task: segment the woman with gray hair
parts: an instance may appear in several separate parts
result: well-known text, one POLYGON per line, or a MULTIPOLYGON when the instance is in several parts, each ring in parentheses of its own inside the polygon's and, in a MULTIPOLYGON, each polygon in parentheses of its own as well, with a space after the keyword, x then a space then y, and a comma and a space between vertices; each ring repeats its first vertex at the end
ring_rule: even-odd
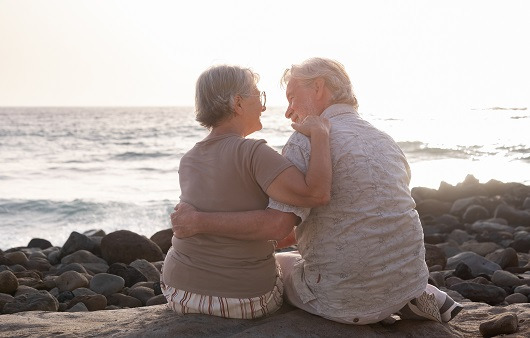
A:
MULTIPOLYGON (((330 126, 328 120, 318 117, 312 117, 292 124, 294 129, 310 137, 312 147, 310 153, 312 160, 306 176, 289 161, 267 145, 264 140, 245 138, 262 127, 260 116, 266 109, 266 94, 258 90, 259 75, 249 69, 236 66, 222 65, 210 68, 201 74, 196 83, 196 120, 211 132, 184 155, 180 162, 179 175, 181 191, 180 201, 189 203, 204 211, 238 211, 243 212, 266 208, 270 197, 292 205, 311 207, 327 204, 330 198, 331 180, 331 163, 329 143, 330 126)), ((274 258, 275 241, 263 240, 246 240, 243 235, 236 239, 225 237, 221 234, 200 234, 180 239, 172 237, 172 245, 165 258, 161 280, 162 290, 168 301, 169 307, 179 314, 200 313, 230 318, 250 319, 267 315, 279 309, 282 303, 283 284, 281 278, 281 271, 274 258)), ((287 234, 278 231, 275 239, 280 240, 287 234)), ((267 227, 276 226, 272 221, 267 227)), ((285 217, 297 217, 287 213, 285 217)))

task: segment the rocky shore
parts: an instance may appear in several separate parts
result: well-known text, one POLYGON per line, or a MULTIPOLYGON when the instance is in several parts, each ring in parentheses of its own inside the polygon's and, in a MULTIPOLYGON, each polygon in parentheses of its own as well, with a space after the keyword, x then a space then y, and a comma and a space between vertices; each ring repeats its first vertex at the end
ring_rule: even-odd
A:
POLYGON ((530 187, 519 183, 479 182, 469 175, 463 182, 455 186, 442 182, 438 189, 413 188, 412 192, 423 225, 426 247, 426 261, 430 271, 430 283, 439 287, 465 306, 464 310, 448 324, 399 320, 391 325, 349 326, 331 322, 286 305, 274 316, 252 321, 229 320, 198 315, 179 317, 165 308, 165 300, 159 286, 160 268, 171 241, 171 229, 161 231, 148 238, 123 229, 107 234, 98 230, 82 233, 73 232, 62 247, 53 246, 47 239, 33 239, 27 246, 0 251, 0 336, 20 337, 33 335, 94 336, 108 335, 117 336, 263 336, 378 336, 445 337, 450 336, 475 337, 505 334, 515 337, 530 337, 530 187))

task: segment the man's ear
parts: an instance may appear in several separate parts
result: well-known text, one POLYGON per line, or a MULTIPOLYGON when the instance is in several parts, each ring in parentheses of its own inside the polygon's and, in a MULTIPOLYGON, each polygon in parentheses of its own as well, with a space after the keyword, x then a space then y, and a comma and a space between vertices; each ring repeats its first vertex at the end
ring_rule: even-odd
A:
POLYGON ((325 89, 325 82, 324 78, 320 77, 313 81, 313 87, 315 91, 317 99, 321 99, 323 97, 325 89))

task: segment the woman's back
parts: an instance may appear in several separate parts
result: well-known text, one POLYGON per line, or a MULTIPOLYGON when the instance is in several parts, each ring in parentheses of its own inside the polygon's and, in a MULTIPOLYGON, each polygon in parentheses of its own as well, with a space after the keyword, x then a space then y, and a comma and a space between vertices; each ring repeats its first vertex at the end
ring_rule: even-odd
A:
MULTIPOLYGON (((181 200, 189 203, 204 211, 241 211, 265 209, 268 203, 268 197, 264 191, 276 176, 292 164, 260 140, 246 139, 234 134, 224 134, 200 142, 182 158, 179 170, 181 192, 181 200)), ((164 282, 175 288, 205 295, 241 298, 259 296, 271 290, 274 285, 276 277, 276 270, 273 252, 275 247, 268 241, 244 241, 209 235, 198 235, 182 239, 172 238, 173 248, 168 253, 164 267, 164 282)))

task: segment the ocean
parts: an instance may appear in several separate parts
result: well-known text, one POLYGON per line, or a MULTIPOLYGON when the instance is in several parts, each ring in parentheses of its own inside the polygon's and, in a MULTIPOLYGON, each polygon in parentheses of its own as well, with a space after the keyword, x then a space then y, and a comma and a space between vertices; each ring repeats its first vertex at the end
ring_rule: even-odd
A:
MULTIPOLYGON (((5 108, 0 108, 0 250, 27 245, 32 238, 48 239, 53 245, 62 246, 72 231, 82 232, 93 229, 101 229, 108 233, 117 230, 126 229, 149 237, 158 231, 170 227, 169 215, 180 196, 178 176, 179 161, 183 154, 206 135, 207 131, 195 121, 192 107, 114 108, 5 108)), ((442 181, 457 185, 470 173, 484 183, 491 179, 530 184, 530 112, 523 108, 458 109, 444 114, 432 114, 427 111, 405 114, 381 112, 361 115, 367 120, 393 137, 405 152, 412 169, 411 187, 418 186, 437 188, 442 181)), ((249 136, 266 139, 269 145, 280 151, 291 133, 290 122, 283 117, 284 107, 267 108, 261 119, 265 129, 249 136)))

